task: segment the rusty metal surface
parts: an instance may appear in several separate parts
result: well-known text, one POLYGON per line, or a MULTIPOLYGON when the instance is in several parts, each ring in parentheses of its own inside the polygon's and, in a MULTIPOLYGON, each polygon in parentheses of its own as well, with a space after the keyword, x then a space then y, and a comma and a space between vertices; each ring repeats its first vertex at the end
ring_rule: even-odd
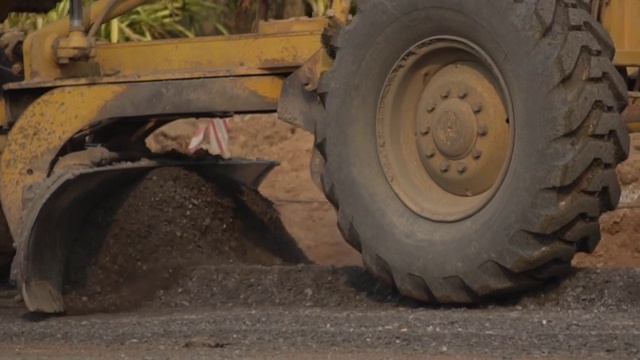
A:
POLYGON ((377 124, 378 154, 387 179, 396 194, 408 207, 421 216, 436 221, 455 221, 469 216, 480 210, 493 196, 499 187, 507 170, 513 144, 514 128, 509 97, 502 77, 488 55, 472 43, 462 39, 448 37, 427 39, 408 50, 389 73, 378 107, 377 124))
POLYGON ((105 120, 121 118, 132 122, 137 118, 161 115, 190 114, 213 114, 221 112, 251 112, 276 111, 282 81, 279 77, 245 77, 234 78, 204 79, 130 84, 81 86, 55 89, 42 96, 27 108, 10 132, 0 166, 1 181, 0 186, 0 196, 13 236, 17 239, 21 227, 24 196, 28 195, 27 187, 31 184, 42 182, 48 175, 63 144, 80 130, 105 120))

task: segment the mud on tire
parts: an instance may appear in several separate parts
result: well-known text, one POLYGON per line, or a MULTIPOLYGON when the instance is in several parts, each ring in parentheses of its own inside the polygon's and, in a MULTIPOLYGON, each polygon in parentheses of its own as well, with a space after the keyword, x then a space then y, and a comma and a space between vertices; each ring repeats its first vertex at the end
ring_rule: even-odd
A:
POLYGON ((352 22, 342 30, 337 41, 338 51, 332 70, 324 74, 321 85, 326 111, 325 119, 317 126, 316 148, 325 160, 322 176, 323 191, 338 211, 339 227, 347 241, 362 253, 365 266, 381 279, 397 287, 402 294, 426 301, 442 303, 471 303, 489 296, 534 286, 549 278, 566 274, 576 251, 593 251, 600 237, 598 221, 600 214, 616 207, 620 193, 614 167, 628 155, 628 134, 619 116, 626 103, 625 84, 611 63, 614 47, 608 34, 586 10, 583 3, 569 0, 473 1, 428 0, 378 1, 362 1, 352 22), (503 77, 510 95, 515 129, 508 168, 498 189, 485 206, 470 216, 452 221, 436 221, 412 211, 395 193, 386 176, 378 154, 376 126, 379 99, 390 71, 407 50, 417 43, 436 36, 454 36, 475 43, 493 60, 503 77))

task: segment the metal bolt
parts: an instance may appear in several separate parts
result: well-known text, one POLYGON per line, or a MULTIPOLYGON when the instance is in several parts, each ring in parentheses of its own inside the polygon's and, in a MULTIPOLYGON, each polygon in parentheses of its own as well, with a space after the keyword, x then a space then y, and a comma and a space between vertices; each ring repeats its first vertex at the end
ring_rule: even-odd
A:
POLYGON ((473 104, 472 107, 473 112, 477 114, 478 113, 482 111, 483 107, 482 103, 478 102, 477 102, 473 104))
POLYGON ((430 146, 425 150, 425 154, 427 158, 432 158, 434 157, 436 152, 434 147, 433 146, 430 146))
POLYGON ((426 71, 422 73, 423 77, 423 84, 425 84, 425 85, 429 82, 430 76, 431 75, 430 71, 426 71))
POLYGON ((459 99, 463 99, 467 97, 468 93, 467 89, 464 88, 460 88, 457 94, 459 99))
POLYGON ((473 159, 477 160, 481 158, 482 154, 482 151, 476 148, 474 148, 471 153, 473 159))
POLYGON ((445 160, 440 165, 440 170, 443 174, 444 173, 448 172, 450 167, 450 163, 449 162, 445 160))
POLYGON ((429 134, 430 130, 430 126, 431 125, 427 124, 423 126, 420 132, 423 136, 429 134))
POLYGON ((431 102, 428 102, 426 106, 426 110, 428 113, 432 113, 436 108, 436 107, 435 103, 431 102))
POLYGON ((448 89, 443 89, 440 93, 440 95, 442 99, 446 99, 448 98, 450 94, 450 90, 448 89))
POLYGON ((467 170, 467 164, 465 162, 461 162, 457 164, 457 169, 458 173, 462 174, 466 172, 467 170))
POLYGON ((487 135, 489 130, 487 124, 481 123, 479 124, 478 125, 478 135, 481 136, 485 136, 487 135))

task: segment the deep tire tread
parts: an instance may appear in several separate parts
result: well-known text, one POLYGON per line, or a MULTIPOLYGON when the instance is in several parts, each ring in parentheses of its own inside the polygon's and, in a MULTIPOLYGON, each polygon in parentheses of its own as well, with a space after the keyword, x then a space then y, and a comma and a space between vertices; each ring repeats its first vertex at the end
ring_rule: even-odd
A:
MULTIPOLYGON (((537 0, 535 15, 540 36, 539 46, 543 46, 546 36, 558 36, 552 28, 565 25, 570 30, 564 41, 564 50, 560 51, 556 62, 559 74, 557 87, 549 91, 565 90, 569 101, 589 102, 594 105, 588 113, 568 115, 556 142, 558 147, 569 151, 566 144, 579 143, 581 147, 568 154, 563 164, 556 164, 558 171, 551 179, 549 186, 539 192, 541 208, 537 210, 540 219, 535 229, 523 229, 508 242, 510 247, 502 258, 490 259, 474 271, 467 271, 441 278, 429 279, 419 275, 395 271, 379 254, 372 253, 360 239, 347 214, 339 212, 341 230, 348 242, 363 252, 363 261, 366 268, 388 284, 396 286, 402 294, 425 301, 443 303, 474 303, 486 297, 534 286, 549 278, 567 273, 575 251, 592 251, 600 237, 597 219, 601 213, 613 209, 617 203, 620 193, 614 170, 615 165, 628 157, 629 143, 627 129, 618 117, 626 102, 626 88, 611 64, 614 48, 611 38, 589 14, 590 1, 557 0, 537 0), (558 199, 554 206, 549 206, 549 197, 558 199), (601 154, 611 154, 603 159, 601 154)), ((333 186, 332 175, 325 166, 322 176, 323 190, 334 206, 339 209, 340 200, 333 186)), ((339 50, 333 69, 323 76, 321 89, 330 89, 334 70, 342 65, 339 50)), ((348 38, 351 31, 357 31, 358 16, 366 16, 368 6, 364 6, 355 20, 340 32, 340 38, 348 38)), ((326 157, 325 138, 316 136, 316 147, 328 162, 334 160, 326 157)), ((349 41, 338 41, 342 46, 349 41)))

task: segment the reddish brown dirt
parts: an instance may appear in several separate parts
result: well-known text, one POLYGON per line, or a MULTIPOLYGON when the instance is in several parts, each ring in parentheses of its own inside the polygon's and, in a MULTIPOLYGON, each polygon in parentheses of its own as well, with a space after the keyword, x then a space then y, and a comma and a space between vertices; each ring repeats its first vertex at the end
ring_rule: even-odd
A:
POLYGON ((345 243, 337 228, 335 212, 310 177, 309 164, 314 137, 301 129, 297 129, 278 120, 274 115, 268 116, 257 115, 233 119, 230 129, 230 140, 231 152, 234 156, 259 157, 277 160, 282 162, 265 181, 259 191, 274 202, 282 217, 283 222, 290 233, 297 241, 299 245, 314 262, 321 264, 346 265, 356 265, 361 264, 360 254, 345 243))
POLYGON ((106 312, 130 309, 158 296, 183 277, 183 268, 203 265, 223 265, 235 263, 266 265, 295 264, 309 262, 286 231, 271 203, 252 190, 244 189, 233 191, 228 187, 209 183, 194 173, 182 169, 166 168, 153 171, 130 189, 120 192, 104 202, 102 206, 89 214, 67 265, 68 285, 65 302, 68 313, 106 312))
MULTIPOLYGON (((266 180, 260 189, 261 193, 273 201, 282 216, 282 221, 303 250, 313 261, 322 264, 361 264, 360 255, 345 243, 336 227, 336 217, 332 208, 310 178, 308 165, 313 141, 312 135, 281 122, 273 115, 252 115, 234 118, 231 124, 230 135, 231 152, 234 156, 257 157, 279 160, 281 164, 266 180)), ((594 254, 578 254, 573 264, 579 267, 640 267, 640 208, 636 209, 621 209, 605 214, 601 219, 602 239, 594 254)), ((618 167, 618 177, 624 189, 640 191, 640 137, 632 137, 633 145, 630 159, 618 167)), ((171 129, 157 138, 151 146, 160 149, 168 149, 174 144, 185 147, 197 126, 197 120, 188 120, 173 124, 171 129)))
POLYGON ((602 235, 601 242, 593 254, 579 254, 573 264, 580 267, 640 267, 640 209, 622 209, 606 214, 600 219, 602 235))
POLYGON ((614 211, 604 214, 600 220, 602 239, 593 254, 577 254, 573 264, 579 267, 640 267, 640 201, 633 200, 633 194, 640 189, 640 137, 632 133, 632 141, 631 154, 628 160, 618 166, 617 171, 618 178, 623 190, 620 208, 614 211))

